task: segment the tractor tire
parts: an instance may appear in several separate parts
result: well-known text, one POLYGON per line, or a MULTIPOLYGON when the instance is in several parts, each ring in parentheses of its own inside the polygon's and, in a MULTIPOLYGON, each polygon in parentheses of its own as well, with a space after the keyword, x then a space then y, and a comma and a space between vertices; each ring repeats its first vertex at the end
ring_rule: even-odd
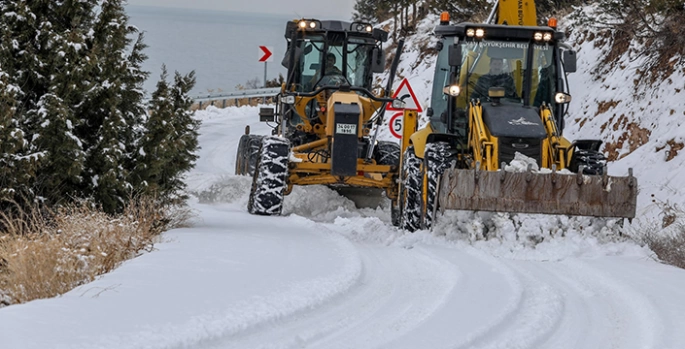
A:
POLYGON ((244 134, 246 135, 242 135, 239 141, 236 153, 235 168, 235 174, 238 175, 244 175, 243 170, 243 169, 245 146, 250 135, 244 134))
POLYGON ((426 195, 427 201, 425 205, 426 208, 423 221, 423 229, 430 229, 435 219, 434 214, 437 208, 436 200, 439 188, 439 181, 443 172, 457 162, 456 161, 450 146, 447 142, 437 142, 435 143, 430 143, 426 145, 424 160, 424 168, 426 169, 427 191, 426 195))
POLYGON ((399 166, 401 149, 398 143, 385 141, 379 141, 375 148, 374 160, 375 158, 377 165, 392 165, 397 167, 399 166))
POLYGON ((607 160, 604 154, 597 150, 585 149, 576 149, 574 153, 574 160, 571 164, 569 170, 573 172, 577 173, 580 166, 584 166, 583 174, 588 175, 603 175, 607 160))
POLYGON ((235 173, 238 175, 246 175, 253 176, 256 165, 262 140, 265 136, 248 134, 241 136, 238 147, 236 159, 236 166, 235 173))
POLYGON ((248 212, 252 214, 261 215, 280 215, 282 211, 285 190, 287 186, 288 162, 290 147, 288 140, 278 137, 263 137, 262 142, 257 160, 251 189, 248 204, 248 212))
POLYGON ((391 200, 391 221, 392 225, 396 227, 400 227, 402 219, 402 212, 400 208, 399 199, 394 199, 396 200, 391 200))
POLYGON ((422 160, 415 155, 414 146, 408 146, 404 154, 402 168, 400 174, 400 194, 399 207, 401 210, 401 216, 400 227, 405 230, 412 232, 421 229, 422 212, 423 208, 422 197, 423 171, 422 170, 422 160))

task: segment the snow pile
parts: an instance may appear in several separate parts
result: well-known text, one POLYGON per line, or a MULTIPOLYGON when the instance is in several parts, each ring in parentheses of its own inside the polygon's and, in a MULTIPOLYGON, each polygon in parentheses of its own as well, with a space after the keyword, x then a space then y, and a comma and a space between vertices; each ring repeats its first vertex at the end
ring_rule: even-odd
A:
MULTIPOLYGON (((471 245, 495 255, 511 258, 540 260, 557 259, 573 256, 588 256, 626 253, 646 253, 628 241, 632 230, 620 226, 621 220, 599 218, 456 211, 449 211, 438 215, 433 231, 421 231, 409 234, 392 226, 389 200, 384 200, 379 208, 357 209, 353 202, 325 186, 295 186, 290 194, 285 197, 282 215, 292 218, 300 217, 343 236, 354 242, 378 244, 410 248, 418 244, 471 245)), ((197 171, 192 175, 194 184, 189 189, 203 202, 227 203, 236 210, 246 211, 251 181, 251 177, 234 175, 235 153, 240 136, 244 130, 244 124, 250 124, 254 134, 261 130, 265 135, 269 128, 252 123, 259 107, 232 107, 197 112, 197 117, 203 120, 201 132, 202 148, 197 171), (206 162, 220 161, 216 158, 215 149, 222 149, 220 163, 216 163, 211 173, 202 173, 202 169, 211 167, 206 162)), ((507 170, 524 171, 533 160, 518 153, 507 170)))

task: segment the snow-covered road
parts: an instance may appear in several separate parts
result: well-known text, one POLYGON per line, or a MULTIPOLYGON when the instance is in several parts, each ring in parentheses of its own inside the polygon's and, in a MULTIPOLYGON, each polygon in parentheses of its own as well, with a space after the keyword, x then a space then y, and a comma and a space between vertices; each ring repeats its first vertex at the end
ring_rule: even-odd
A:
POLYGON ((245 212, 250 178, 232 176, 236 143, 247 122, 255 133, 266 133, 267 127, 257 124, 257 108, 230 108, 224 111, 214 109, 198 114, 203 120, 200 159, 189 179, 190 189, 202 191, 217 183, 214 204, 191 202, 198 215, 192 227, 166 232, 154 251, 127 262, 111 273, 55 299, 41 300, 0 309, 0 348, 198 348, 618 348, 685 349, 685 271, 652 261, 649 251, 624 240, 602 238, 613 231, 592 221, 497 215, 466 222, 464 216, 444 216, 433 232, 404 233, 390 226, 389 208, 356 210, 350 202, 324 187, 296 188, 286 199, 283 217, 255 217, 245 212), (537 233, 547 237, 535 246, 522 242, 537 233), (493 239, 482 241, 478 237, 486 225, 493 239), (563 231, 551 237, 546 230, 563 231))

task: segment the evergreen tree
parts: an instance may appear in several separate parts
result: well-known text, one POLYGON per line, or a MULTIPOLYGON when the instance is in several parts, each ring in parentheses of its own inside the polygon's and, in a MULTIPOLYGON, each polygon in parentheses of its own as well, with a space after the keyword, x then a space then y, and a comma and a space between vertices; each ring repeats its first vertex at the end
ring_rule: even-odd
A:
POLYGON ((184 77, 176 72, 173 86, 169 86, 167 68, 163 65, 161 77, 156 89, 152 95, 149 108, 150 112, 145 127, 145 133, 141 140, 139 157, 132 181, 136 187, 143 188, 144 192, 158 196, 160 200, 166 203, 177 203, 185 198, 182 191, 185 187, 182 178, 183 173, 191 169, 197 157, 193 152, 198 149, 197 132, 199 121, 193 119, 189 111, 192 101, 187 94, 195 84, 194 71, 184 77))
POLYGON ((27 143, 15 117, 16 113, 16 103, 15 95, 19 88, 8 84, 8 75, 3 72, 0 65, 0 207, 4 207, 4 203, 8 201, 20 202, 24 199, 31 196, 30 186, 34 179, 37 160, 41 157, 36 154, 26 154, 27 143))
POLYGON ((135 28, 127 24, 128 18, 125 13, 122 0, 106 0, 101 3, 100 11, 94 23, 92 44, 93 60, 92 88, 87 90, 84 103, 77 108, 79 112, 87 122, 80 127, 79 134, 86 143, 87 167, 83 189, 84 194, 91 196, 108 212, 115 212, 122 208, 130 192, 131 186, 127 181, 131 165, 128 152, 133 149, 135 140, 133 131, 144 113, 142 86, 146 73, 141 71, 140 64, 145 56, 140 52, 144 47, 140 38, 133 47, 132 58, 126 53, 133 40, 129 36, 138 33, 135 28))

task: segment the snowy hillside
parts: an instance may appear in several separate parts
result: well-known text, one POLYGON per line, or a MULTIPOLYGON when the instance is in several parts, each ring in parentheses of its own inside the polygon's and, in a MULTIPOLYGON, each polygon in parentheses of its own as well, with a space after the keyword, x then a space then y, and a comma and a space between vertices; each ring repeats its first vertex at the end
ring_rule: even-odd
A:
MULTIPOLYGON (((685 155, 682 149, 685 142, 685 132, 681 126, 685 119, 685 104, 683 97, 685 90, 685 67, 676 70, 672 76, 652 89, 636 79, 636 70, 641 68, 642 61, 633 59, 635 46, 616 57, 609 56, 610 68, 600 69, 599 63, 611 49, 587 28, 576 28, 570 19, 560 20, 560 28, 572 32, 567 41, 578 53, 578 72, 569 75, 569 84, 573 99, 566 120, 565 137, 571 140, 580 139, 600 139, 604 141, 603 151, 610 157, 609 170, 611 175, 626 176, 629 168, 633 168, 639 184, 638 209, 638 222, 645 223, 660 218, 664 206, 652 203, 652 199, 685 209, 685 179, 681 174, 685 169, 685 155)), ((433 56, 422 53, 428 48, 432 48, 437 40, 430 34, 439 21, 438 16, 430 15, 417 25, 417 34, 407 39, 395 82, 395 89, 402 78, 407 78, 422 103, 425 110, 429 104, 433 70, 433 56)), ((381 129, 385 137, 393 139, 386 126, 381 129)), ((380 26, 391 26, 389 21, 380 26)), ((584 11, 593 11, 592 6, 584 11)))

